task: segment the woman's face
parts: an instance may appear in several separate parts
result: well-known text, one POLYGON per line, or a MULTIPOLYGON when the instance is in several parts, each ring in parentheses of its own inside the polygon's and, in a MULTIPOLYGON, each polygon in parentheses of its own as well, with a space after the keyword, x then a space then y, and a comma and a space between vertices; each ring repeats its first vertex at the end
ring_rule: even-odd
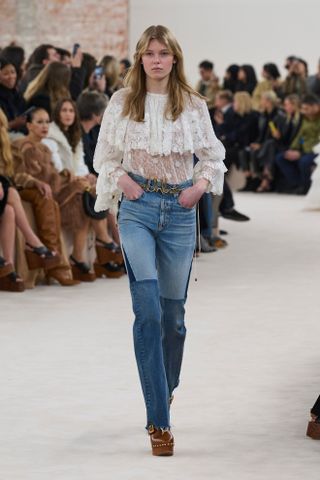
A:
POLYGON ((49 127, 50 121, 49 114, 44 110, 38 110, 40 111, 36 111, 33 115, 32 121, 27 123, 27 127, 29 131, 30 132, 40 139, 46 138, 48 134, 49 127))
POLYGON ((75 113, 73 105, 69 102, 64 102, 62 105, 60 112, 60 116, 59 114, 61 124, 67 129, 71 126, 72 126, 75 120, 75 113))
POLYGON ((246 82, 247 79, 245 71, 241 68, 240 67, 238 74, 238 80, 241 81, 246 82))
POLYGON ((236 113, 238 113, 240 108, 240 106, 238 100, 235 98, 233 102, 233 108, 236 113))
POLYGON ((294 103, 292 103, 289 99, 285 99, 283 104, 285 112, 289 115, 291 115, 297 111, 297 109, 294 103))
POLYGON ((143 67, 147 77, 153 80, 162 80, 170 75, 174 63, 176 63, 174 56, 168 49, 165 45, 161 43, 157 40, 153 39, 150 42, 146 51, 142 56, 142 61, 143 67))
POLYGON ((14 66, 12 65, 7 65, 1 69, 0 72, 0 84, 1 84, 10 89, 12 89, 15 87, 17 79, 17 73, 14 66))

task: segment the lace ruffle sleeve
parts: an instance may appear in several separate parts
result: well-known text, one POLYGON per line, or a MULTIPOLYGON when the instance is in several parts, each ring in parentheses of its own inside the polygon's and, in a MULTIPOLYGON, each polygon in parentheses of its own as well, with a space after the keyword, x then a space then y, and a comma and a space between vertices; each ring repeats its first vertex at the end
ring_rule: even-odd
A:
POLYGON ((227 170, 223 161, 225 158, 225 149, 220 140, 216 137, 211 121, 207 106, 205 101, 197 98, 195 100, 196 108, 193 114, 193 125, 192 132, 193 136, 194 152, 200 161, 194 166, 193 177, 194 182, 198 181, 201 177, 206 179, 210 182, 206 191, 217 195, 221 195, 223 191, 224 174, 227 170))
POLYGON ((122 192, 117 185, 118 179, 126 172, 122 167, 122 163, 124 148, 124 139, 126 131, 127 119, 122 116, 124 94, 126 89, 122 89, 113 95, 105 111, 102 122, 93 160, 93 166, 98 175, 96 188, 97 198, 95 205, 95 210, 98 211, 109 209, 115 213, 117 210, 117 205, 122 192))

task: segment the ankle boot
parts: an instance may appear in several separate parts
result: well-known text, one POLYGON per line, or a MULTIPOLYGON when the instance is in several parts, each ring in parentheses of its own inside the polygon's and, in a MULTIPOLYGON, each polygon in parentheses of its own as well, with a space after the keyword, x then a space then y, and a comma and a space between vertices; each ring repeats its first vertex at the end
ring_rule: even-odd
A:
POLYGON ((148 428, 148 432, 150 436, 151 443, 152 449, 152 454, 155 456, 172 456, 174 453, 174 438, 170 430, 164 430, 156 428, 151 424, 148 428))

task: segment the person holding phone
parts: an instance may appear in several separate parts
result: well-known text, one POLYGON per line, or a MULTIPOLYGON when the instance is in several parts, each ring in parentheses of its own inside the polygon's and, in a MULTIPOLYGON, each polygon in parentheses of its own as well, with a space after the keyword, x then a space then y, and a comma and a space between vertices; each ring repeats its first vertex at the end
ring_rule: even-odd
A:
POLYGON ((114 93, 104 114, 94 158, 94 168, 98 173, 96 211, 110 209, 115 213, 121 200, 118 220, 122 248, 129 280, 135 319, 133 328, 135 353, 147 414, 146 428, 150 436, 153 455, 173 455, 174 440, 172 435, 169 411, 174 389, 178 386, 186 331, 184 320, 186 299, 196 237, 196 205, 204 192, 222 193, 225 168, 224 163, 225 149, 214 133, 205 99, 188 85, 184 71, 182 49, 172 34, 165 26, 151 26, 142 35, 137 44, 132 67, 125 79, 126 87, 114 93), (199 162, 193 167, 193 154, 197 155, 199 162))

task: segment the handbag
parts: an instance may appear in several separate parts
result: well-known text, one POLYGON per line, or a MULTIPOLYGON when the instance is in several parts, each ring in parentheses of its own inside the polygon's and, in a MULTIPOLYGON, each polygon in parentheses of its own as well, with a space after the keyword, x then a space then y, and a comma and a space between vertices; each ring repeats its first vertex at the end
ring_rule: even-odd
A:
POLYGON ((83 205, 84 211, 86 215, 93 219, 98 220, 102 220, 106 218, 107 216, 107 210, 98 212, 95 211, 94 208, 96 197, 93 195, 88 191, 84 191, 82 195, 83 205))

